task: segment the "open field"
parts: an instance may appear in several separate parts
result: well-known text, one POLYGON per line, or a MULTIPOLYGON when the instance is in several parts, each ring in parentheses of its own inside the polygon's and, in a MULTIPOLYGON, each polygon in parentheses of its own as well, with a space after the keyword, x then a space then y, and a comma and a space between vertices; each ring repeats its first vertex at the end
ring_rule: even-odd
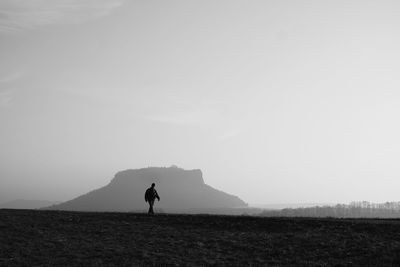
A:
POLYGON ((81 266, 127 266, 178 265, 257 266, 261 265, 276 266, 344 266, 349 265, 372 266, 400 266, 400 220, 356 219, 268 218, 240 216, 190 215, 160 215, 151 216, 135 213, 89 213, 27 210, 0 210, 0 266, 19 266, 23 265, 60 266, 64 265, 81 266))

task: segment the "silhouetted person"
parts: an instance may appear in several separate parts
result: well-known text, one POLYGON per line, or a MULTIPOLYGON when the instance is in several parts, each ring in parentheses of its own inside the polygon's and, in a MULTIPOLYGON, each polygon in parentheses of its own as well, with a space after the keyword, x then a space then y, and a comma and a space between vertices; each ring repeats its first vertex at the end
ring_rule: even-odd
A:
POLYGON ((149 203, 149 207, 148 214, 154 214, 153 208, 154 202, 156 198, 160 201, 160 198, 157 192, 154 187, 155 187, 155 183, 152 183, 151 187, 146 190, 145 195, 145 201, 149 203))

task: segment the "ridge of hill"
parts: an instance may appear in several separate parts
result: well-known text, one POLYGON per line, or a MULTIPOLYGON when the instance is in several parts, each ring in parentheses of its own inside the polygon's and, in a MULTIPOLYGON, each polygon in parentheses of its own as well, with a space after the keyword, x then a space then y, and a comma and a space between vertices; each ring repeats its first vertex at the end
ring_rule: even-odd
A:
POLYGON ((172 167, 151 167, 139 169, 132 169, 118 172, 108 185, 88 193, 66 202, 46 208, 53 210, 90 211, 143 211, 147 209, 147 205, 144 200, 144 192, 154 181, 156 188, 162 200, 155 204, 156 211, 163 212, 190 212, 196 210, 195 212, 219 209, 227 209, 248 207, 246 203, 238 197, 213 188, 204 182, 201 170, 197 169, 191 170, 185 170, 174 166, 172 167))

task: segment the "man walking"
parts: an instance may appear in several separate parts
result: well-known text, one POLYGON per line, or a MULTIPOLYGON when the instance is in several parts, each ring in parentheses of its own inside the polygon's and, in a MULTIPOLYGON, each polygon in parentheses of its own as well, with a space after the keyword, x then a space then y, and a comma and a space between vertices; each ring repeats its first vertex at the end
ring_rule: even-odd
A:
POLYGON ((149 203, 149 207, 148 214, 154 214, 153 208, 154 202, 156 198, 160 201, 160 198, 157 192, 154 187, 155 187, 155 183, 152 183, 151 187, 146 190, 145 195, 145 201, 149 203))

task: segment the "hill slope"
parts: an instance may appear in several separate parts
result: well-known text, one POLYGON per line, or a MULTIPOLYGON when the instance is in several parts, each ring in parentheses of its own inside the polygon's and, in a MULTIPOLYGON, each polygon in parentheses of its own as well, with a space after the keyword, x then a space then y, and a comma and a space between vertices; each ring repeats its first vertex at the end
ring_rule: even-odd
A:
POLYGON ((147 168, 132 170, 128 170, 117 173, 110 183, 106 186, 88 193, 77 198, 48 208, 51 209, 81 211, 119 211, 144 210, 148 207, 144 201, 144 192, 154 181, 156 184, 156 188, 162 200, 156 203, 156 209, 161 209, 166 212, 188 212, 195 210, 201 210, 227 208, 242 207, 248 206, 244 201, 237 197, 215 189, 205 184, 200 170, 185 170, 174 167, 166 168, 151 167, 147 168))
POLYGON ((37 209, 49 206, 55 204, 60 202, 58 202, 41 200, 34 200, 16 199, 18 200, 14 200, 3 203, 0 204, 0 208, 5 209, 37 209))

